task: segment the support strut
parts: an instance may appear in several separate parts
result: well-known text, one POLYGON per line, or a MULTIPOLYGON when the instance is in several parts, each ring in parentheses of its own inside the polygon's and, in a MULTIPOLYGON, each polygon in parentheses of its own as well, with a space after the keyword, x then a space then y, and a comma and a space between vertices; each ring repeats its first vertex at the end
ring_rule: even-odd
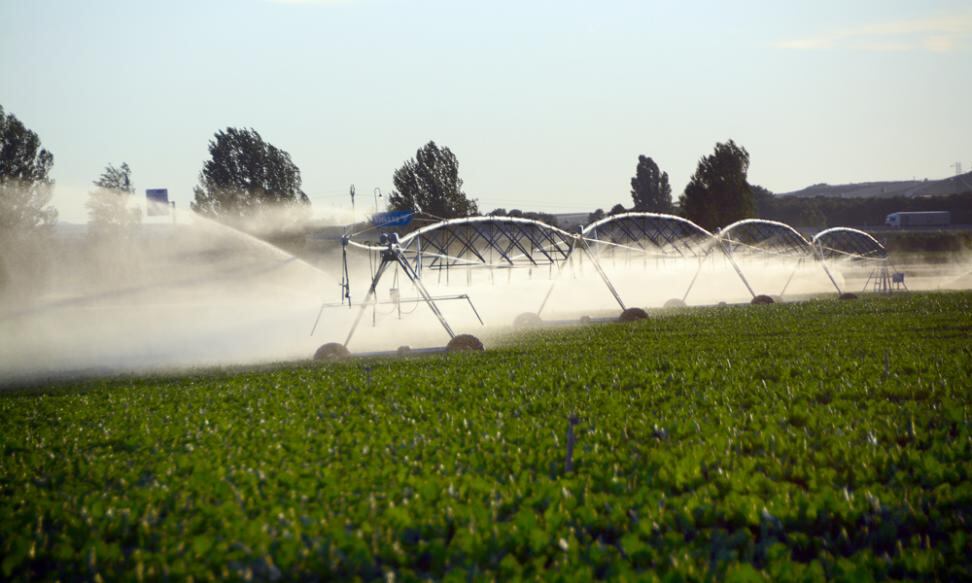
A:
POLYGON ((553 280, 536 313, 538 317, 544 309, 556 286, 565 268, 568 261, 572 260, 572 256, 576 243, 576 238, 571 240, 564 259, 557 264, 557 271, 553 278, 553 280))
POLYGON ((712 250, 714 246, 710 246, 699 259, 699 263, 698 267, 682 297, 682 303, 686 302, 687 298, 703 268, 704 264, 712 250))
POLYGON ((725 256, 728 260, 747 289, 755 299, 756 295, 734 258, 731 249, 724 239, 720 238, 720 246, 725 256))
POLYGON ((814 249, 815 256, 818 261, 829 279, 837 291, 839 297, 843 293, 832 274, 828 267, 822 251, 818 249, 814 249))
POLYGON ((798 261, 797 264, 791 272, 782 289, 779 295, 782 298, 787 290, 795 275, 802 265, 805 259, 801 257, 798 261))
POLYGON ((627 309, 618 292, 610 280, 592 251, 585 237, 581 234, 580 239, 582 243, 585 254, 589 257, 597 272, 623 311, 627 309))

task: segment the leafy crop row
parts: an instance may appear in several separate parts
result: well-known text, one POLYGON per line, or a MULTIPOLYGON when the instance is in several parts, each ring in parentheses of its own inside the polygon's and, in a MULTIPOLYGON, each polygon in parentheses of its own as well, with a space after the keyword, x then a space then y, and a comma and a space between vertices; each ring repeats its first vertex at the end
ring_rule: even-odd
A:
POLYGON ((529 333, 483 354, 283 366, 265 371, 220 371, 188 376, 100 381, 0 397, 0 576, 13 579, 302 578, 564 578, 826 578, 972 578, 972 508, 970 408, 972 401, 972 293, 683 310, 637 323, 529 333), (574 415, 572 470, 566 470, 567 433, 574 415))

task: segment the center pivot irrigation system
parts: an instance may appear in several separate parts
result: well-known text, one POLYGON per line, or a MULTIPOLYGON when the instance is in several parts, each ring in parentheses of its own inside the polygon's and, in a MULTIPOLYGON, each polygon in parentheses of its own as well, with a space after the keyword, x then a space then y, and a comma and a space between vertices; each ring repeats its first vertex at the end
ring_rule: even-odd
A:
MULTIPOLYGON (((841 260, 870 269, 865 289, 873 279, 875 291, 890 291, 900 275, 891 273, 885 248, 869 234, 850 228, 832 228, 820 233, 810 241, 785 223, 757 219, 741 220, 713 233, 682 217, 646 212, 629 212, 606 217, 572 233, 536 220, 510 217, 479 217, 445 220, 421 228, 401 237, 396 233, 383 233, 377 245, 357 242, 348 235, 341 237, 342 261, 341 301, 322 304, 310 333, 314 335, 325 307, 352 307, 348 249, 367 252, 372 265, 371 283, 343 343, 332 342, 322 345, 315 354, 316 360, 349 356, 348 346, 369 307, 374 311, 377 305, 392 305, 401 318, 403 305, 425 303, 451 339, 444 350, 483 350, 483 345, 474 335, 456 334, 439 307, 438 302, 464 300, 482 325, 483 321, 468 294, 433 296, 424 283, 434 277, 436 282, 464 276, 469 284, 474 270, 488 270, 492 282, 505 269, 546 270, 552 283, 537 310, 517 316, 514 326, 535 325, 567 265, 589 263, 621 309, 621 322, 648 317, 642 308, 628 307, 604 267, 606 261, 628 265, 640 261, 646 269, 651 260, 659 270, 668 259, 696 261, 697 268, 682 296, 668 300, 665 307, 682 307, 707 262, 719 256, 731 266, 756 303, 773 303, 773 297, 756 292, 743 270, 748 258, 792 264, 793 269, 778 296, 784 295, 798 269, 810 260, 820 265, 840 297, 849 299, 854 296, 843 291, 831 271, 831 264, 841 260), (379 301, 375 290, 391 266, 395 271, 388 301, 379 301), (401 272, 419 294, 413 298, 401 298, 398 279, 401 272)), ((409 347, 400 347, 399 353, 410 351, 409 347)))

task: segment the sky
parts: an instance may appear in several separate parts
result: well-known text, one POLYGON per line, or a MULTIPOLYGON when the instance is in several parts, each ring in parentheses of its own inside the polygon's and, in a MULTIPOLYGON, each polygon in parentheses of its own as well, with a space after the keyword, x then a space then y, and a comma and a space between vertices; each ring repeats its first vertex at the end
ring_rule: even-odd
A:
POLYGON ((554 0, 478 2, 455 0, 0 0, 0 104, 36 132, 55 158, 56 204, 64 222, 83 222, 86 194, 106 164, 129 163, 137 189, 166 187, 180 208, 187 208, 214 132, 227 127, 251 127, 289 154, 302 171, 303 186, 319 216, 350 206, 348 186, 356 185, 359 205, 374 206, 374 190, 391 191, 393 171, 431 139, 457 154, 465 190, 486 211, 499 207, 548 212, 579 212, 631 203, 629 182, 640 154, 651 156, 670 177, 676 197, 683 189, 701 156, 711 153, 716 142, 733 139, 751 153, 750 181, 781 193, 815 184, 950 176, 956 161, 972 169, 972 4, 965 1, 823 0, 709 2, 554 0))

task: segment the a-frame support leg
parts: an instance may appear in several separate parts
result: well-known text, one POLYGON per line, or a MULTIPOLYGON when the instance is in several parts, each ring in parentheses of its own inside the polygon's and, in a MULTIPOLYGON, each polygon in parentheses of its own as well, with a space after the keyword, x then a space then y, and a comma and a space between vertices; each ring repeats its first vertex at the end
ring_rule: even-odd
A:
MULTIPOLYGON (((455 334, 440 310, 417 274, 407 260, 402 256, 400 252, 394 251, 394 258, 402 268, 404 272, 416 288, 423 299, 432 311, 451 338, 455 338, 455 334)), ((477 318, 480 316, 476 312, 477 318)))
POLYGON ((390 250, 382 252, 382 259, 377 269, 371 285, 361 306, 344 343, 346 348, 359 325, 364 313, 376 294, 377 285, 388 266, 394 263, 400 266, 450 337, 454 338, 455 334, 419 277, 408 261, 404 258, 398 250, 390 250))

